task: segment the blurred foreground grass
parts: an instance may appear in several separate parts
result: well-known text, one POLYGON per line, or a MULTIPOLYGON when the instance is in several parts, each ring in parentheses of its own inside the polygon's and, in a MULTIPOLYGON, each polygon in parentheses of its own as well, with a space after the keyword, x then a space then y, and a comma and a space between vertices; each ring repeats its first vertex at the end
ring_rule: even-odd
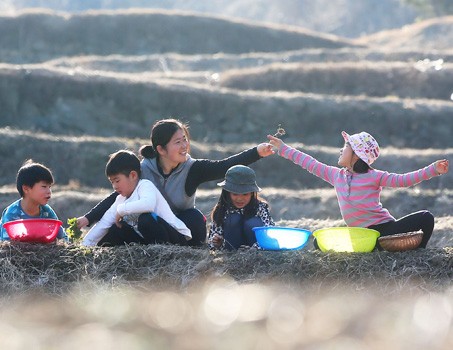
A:
POLYGON ((85 248, 69 244, 39 245, 3 242, 0 246, 0 308, 0 349, 277 349, 449 349, 453 341, 453 294, 451 259, 453 252, 452 248, 419 250, 402 253, 375 252, 365 254, 323 253, 306 249, 284 252, 245 250, 232 253, 211 253, 206 249, 171 246, 131 246, 111 248, 85 248))
POLYGON ((5 349, 187 349, 422 349, 449 349, 453 341, 452 316, 453 296, 451 290, 440 293, 419 292, 408 295, 403 292, 388 296, 376 294, 369 290, 358 290, 345 285, 318 285, 319 289, 293 288, 280 284, 240 283, 229 278, 212 278, 183 291, 171 288, 161 289, 150 286, 148 290, 100 285, 87 285, 81 284, 61 297, 38 294, 27 294, 2 300, 0 319, 0 348, 5 349))

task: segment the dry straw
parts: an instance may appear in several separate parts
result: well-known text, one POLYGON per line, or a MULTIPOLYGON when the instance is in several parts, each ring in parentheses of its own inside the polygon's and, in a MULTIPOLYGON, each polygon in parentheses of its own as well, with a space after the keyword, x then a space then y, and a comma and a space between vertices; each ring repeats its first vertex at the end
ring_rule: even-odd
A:
POLYGON ((185 289, 212 278, 225 277, 231 278, 241 283, 254 283, 271 282, 306 289, 322 289, 328 285, 347 285, 353 288, 367 289, 387 294, 403 290, 417 289, 441 291, 451 286, 452 275, 451 264, 453 249, 449 248, 437 249, 421 249, 399 253, 382 252, 364 253, 325 253, 305 248, 299 251, 277 252, 251 249, 234 252, 211 252, 206 248, 195 248, 166 245, 131 245, 122 247, 102 248, 89 248, 63 243, 49 245, 7 242, 0 244, 0 293, 4 296, 10 296, 19 293, 40 291, 56 295, 62 295, 82 284, 116 287, 130 287, 142 289, 163 289, 171 287, 178 289, 185 289))

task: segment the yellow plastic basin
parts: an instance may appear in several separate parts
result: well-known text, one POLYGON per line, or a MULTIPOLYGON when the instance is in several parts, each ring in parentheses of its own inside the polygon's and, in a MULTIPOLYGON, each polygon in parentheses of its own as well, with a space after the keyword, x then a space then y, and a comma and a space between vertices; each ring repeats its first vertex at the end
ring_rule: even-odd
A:
POLYGON ((321 251, 325 252, 329 251, 342 252, 371 252, 375 247, 377 240, 380 235, 378 231, 366 228, 352 227, 333 227, 331 228, 327 228, 316 230, 313 234, 321 251))

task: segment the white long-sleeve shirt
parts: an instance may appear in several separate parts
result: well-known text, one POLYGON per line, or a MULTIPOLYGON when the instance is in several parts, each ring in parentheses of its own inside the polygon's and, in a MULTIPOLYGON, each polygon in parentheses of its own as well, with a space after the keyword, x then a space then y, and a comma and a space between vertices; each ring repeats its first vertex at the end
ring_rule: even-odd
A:
POLYGON ((150 180, 142 179, 138 183, 131 196, 127 198, 121 195, 117 196, 115 201, 111 207, 107 210, 98 223, 96 223, 83 239, 82 244, 88 246, 95 246, 107 233, 109 229, 115 222, 117 213, 121 216, 125 222, 131 226, 140 234, 137 229, 138 219, 139 215, 143 213, 154 213, 163 219, 188 239, 192 238, 190 230, 187 227, 180 219, 175 216, 167 202, 155 185, 150 180))

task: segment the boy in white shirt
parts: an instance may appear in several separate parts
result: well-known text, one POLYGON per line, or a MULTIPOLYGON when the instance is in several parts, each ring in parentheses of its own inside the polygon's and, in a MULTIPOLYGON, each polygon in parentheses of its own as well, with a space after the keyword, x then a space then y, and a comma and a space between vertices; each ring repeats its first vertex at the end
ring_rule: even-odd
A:
POLYGON ((140 161, 133 152, 122 150, 111 155, 106 165, 105 172, 115 191, 119 193, 115 201, 99 221, 87 234, 84 238, 82 244, 88 246, 114 246, 132 243, 149 244, 164 243, 169 242, 168 231, 155 217, 161 217, 187 239, 191 239, 191 232, 182 221, 175 216, 165 199, 153 183, 145 179, 140 179, 141 173, 140 161))

